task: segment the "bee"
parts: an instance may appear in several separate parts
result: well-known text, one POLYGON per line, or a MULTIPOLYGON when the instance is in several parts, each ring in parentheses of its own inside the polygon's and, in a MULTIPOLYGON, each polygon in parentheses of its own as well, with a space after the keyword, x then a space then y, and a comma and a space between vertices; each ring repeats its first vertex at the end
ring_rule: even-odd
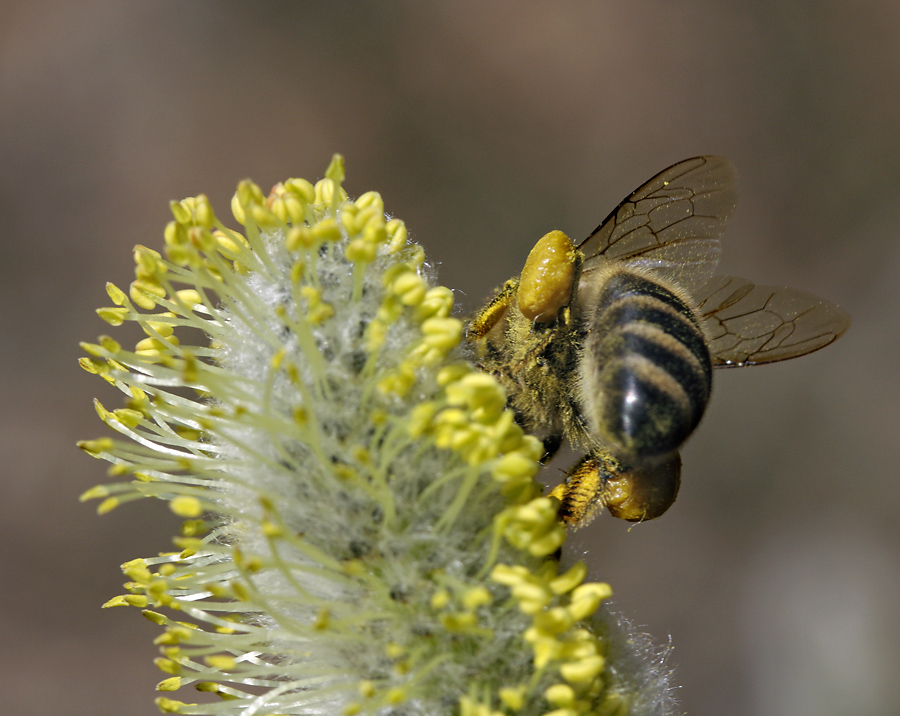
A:
POLYGON ((720 238, 736 203, 736 173, 729 160, 711 155, 684 160, 660 172, 629 196, 577 247, 562 231, 552 231, 538 241, 530 253, 520 276, 510 279, 467 324, 467 337, 480 368, 495 375, 506 388, 509 403, 522 427, 543 437, 546 463, 565 440, 586 453, 550 494, 560 500, 560 519, 575 528, 587 523, 604 506, 613 516, 634 522, 660 517, 675 500, 680 482, 681 462, 678 450, 700 422, 711 394, 713 368, 758 365, 805 355, 836 341, 849 327, 850 317, 836 305, 799 290, 759 286, 741 277, 713 275, 721 253, 720 238))

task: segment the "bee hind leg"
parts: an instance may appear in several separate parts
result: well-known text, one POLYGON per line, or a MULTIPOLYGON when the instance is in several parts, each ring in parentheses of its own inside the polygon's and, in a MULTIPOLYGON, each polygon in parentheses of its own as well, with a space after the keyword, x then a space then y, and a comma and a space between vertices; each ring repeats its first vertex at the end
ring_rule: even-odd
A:
POLYGON ((597 449, 585 456, 570 470, 566 480, 551 491, 550 496, 560 499, 559 520, 576 529, 586 525, 605 507, 612 516, 629 521, 637 522, 656 518, 664 513, 675 500, 680 482, 680 455, 674 452, 661 461, 652 465, 635 468, 628 466, 605 449, 597 449))

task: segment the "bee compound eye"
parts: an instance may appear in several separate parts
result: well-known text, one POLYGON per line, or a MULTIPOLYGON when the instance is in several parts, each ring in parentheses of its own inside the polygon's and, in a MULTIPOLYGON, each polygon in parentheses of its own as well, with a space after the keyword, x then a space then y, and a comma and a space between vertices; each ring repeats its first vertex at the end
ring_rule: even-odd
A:
POLYGON ((606 497, 606 508, 612 516, 629 521, 636 522, 653 519, 662 515, 675 501, 680 483, 681 460, 677 451, 659 463, 634 469, 626 468, 608 480, 605 487, 606 497))
POLYGON ((528 320, 540 323, 545 323, 553 321, 561 309, 570 303, 575 274, 576 250, 570 238, 561 231, 556 230, 550 232, 539 240, 529 254, 522 272, 516 298, 519 309, 528 320))

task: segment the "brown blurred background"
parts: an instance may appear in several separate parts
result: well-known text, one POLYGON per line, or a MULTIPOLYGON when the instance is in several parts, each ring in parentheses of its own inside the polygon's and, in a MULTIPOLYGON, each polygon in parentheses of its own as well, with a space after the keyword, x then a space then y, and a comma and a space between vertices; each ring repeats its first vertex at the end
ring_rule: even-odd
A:
POLYGON ((900 241, 900 6, 892 0, 861 2, 589 2, 52 3, 19 1, 0 5, 0 288, 2 296, 2 361, 0 649, 0 709, 5 714, 155 714, 153 685, 164 676, 152 666, 156 629, 132 610, 99 611, 101 603, 121 590, 120 562, 166 549, 176 521, 162 505, 141 503, 99 518, 76 496, 104 478, 104 465, 77 452, 75 440, 105 434, 91 407, 91 396, 118 400, 102 382, 77 368, 78 344, 108 330, 92 310, 108 303, 103 283, 131 281, 133 244, 160 247, 170 199, 207 192, 223 215, 237 180, 249 175, 265 187, 286 176, 321 177, 333 151, 346 154, 350 193, 379 189, 390 212, 405 219, 467 311, 520 268, 533 240, 554 227, 583 238, 626 193, 670 163, 702 152, 728 155, 741 172, 741 201, 727 237, 723 269, 765 283, 794 285, 838 301, 854 316, 851 331, 838 344, 801 361, 719 374, 711 409, 686 450, 683 489, 674 509, 658 522, 632 527, 603 517, 575 537, 575 547, 588 552, 596 578, 612 581, 618 608, 672 650, 683 710, 698 716, 890 715, 900 712, 900 479, 900 241))

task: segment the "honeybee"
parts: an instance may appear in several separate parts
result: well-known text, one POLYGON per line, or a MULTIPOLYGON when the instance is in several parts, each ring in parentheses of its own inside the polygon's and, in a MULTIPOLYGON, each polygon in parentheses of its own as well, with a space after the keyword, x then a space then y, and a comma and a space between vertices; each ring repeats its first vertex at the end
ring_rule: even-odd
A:
POLYGON ((743 278, 713 275, 721 253, 720 238, 736 203, 736 173, 728 159, 703 155, 682 161, 660 172, 628 197, 577 247, 561 230, 548 233, 531 250, 520 276, 510 279, 467 325, 467 335, 480 368, 495 375, 507 389, 509 403, 523 427, 543 437, 548 460, 565 440, 587 453, 550 494, 561 500, 560 519, 575 527, 585 525, 603 506, 615 517, 637 522, 661 516, 675 500, 680 482, 681 463, 678 449, 696 428, 710 398, 713 368, 757 365, 805 355, 832 343, 848 329, 850 317, 836 305, 796 289, 758 286, 743 278))

